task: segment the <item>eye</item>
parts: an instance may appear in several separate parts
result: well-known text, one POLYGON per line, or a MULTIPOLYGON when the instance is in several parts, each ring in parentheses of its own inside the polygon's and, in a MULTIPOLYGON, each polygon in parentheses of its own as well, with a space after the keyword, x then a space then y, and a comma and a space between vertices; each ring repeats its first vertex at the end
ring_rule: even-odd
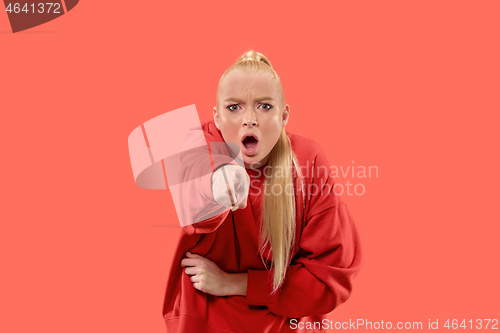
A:
POLYGON ((269 110, 273 108, 273 106, 269 104, 265 103, 260 106, 266 107, 263 109, 265 110, 269 110))
POLYGON ((231 104, 233 105, 229 105, 225 108, 228 109, 230 111, 235 111, 236 109, 231 108, 234 107, 238 107, 238 105, 236 104, 231 104))

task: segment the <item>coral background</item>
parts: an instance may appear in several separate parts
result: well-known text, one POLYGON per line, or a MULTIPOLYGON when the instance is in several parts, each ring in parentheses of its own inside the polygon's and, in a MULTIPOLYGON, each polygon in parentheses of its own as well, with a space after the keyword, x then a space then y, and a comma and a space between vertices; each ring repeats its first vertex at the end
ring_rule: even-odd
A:
POLYGON ((0 107, 2 118, 2 195, 0 249, 2 254, 0 282, 1 332, 165 332, 161 311, 167 277, 180 229, 169 190, 142 190, 133 181, 126 138, 135 127, 160 114, 195 103, 202 121, 210 119, 219 77, 245 50, 254 49, 268 56, 282 80, 286 99, 291 108, 290 131, 316 140, 324 149, 332 166, 378 166, 378 178, 340 177, 339 182, 363 183, 365 195, 343 195, 363 239, 364 267, 356 279, 352 297, 328 316, 335 321, 364 319, 374 322, 423 321, 439 319, 440 329, 447 319, 499 318, 499 214, 500 163, 498 155, 500 97, 500 26, 498 1, 404 1, 306 2, 162 1, 134 2, 85 0, 66 15, 28 31, 12 34, 5 10, 0 13, 0 107))

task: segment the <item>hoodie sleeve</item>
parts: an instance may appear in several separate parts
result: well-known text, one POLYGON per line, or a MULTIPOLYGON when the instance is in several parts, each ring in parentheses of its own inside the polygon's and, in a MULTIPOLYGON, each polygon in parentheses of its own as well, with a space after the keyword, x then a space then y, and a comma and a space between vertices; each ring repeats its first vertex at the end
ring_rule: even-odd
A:
POLYGON ((179 163, 169 163, 177 166, 178 170, 176 171, 179 176, 175 188, 170 187, 173 196, 177 198, 175 202, 179 217, 181 221, 181 225, 186 233, 193 235, 214 232, 229 214, 229 209, 215 201, 212 191, 212 176, 215 170, 224 165, 231 164, 238 165, 234 158, 232 153, 222 138, 215 133, 211 133, 207 127, 201 127, 190 130, 186 137, 183 151, 178 158, 179 163))
MULTIPOLYGON (((333 177, 327 172, 314 172, 309 184, 306 183, 306 199, 309 203, 305 216, 305 221, 298 244, 299 249, 287 270, 284 283, 276 293, 272 293, 272 284, 273 270, 248 270, 247 299, 247 304, 266 306, 275 314, 295 318, 325 314, 330 312, 349 298, 352 290, 352 279, 358 273, 361 263, 361 250, 359 236, 353 219, 346 205, 334 191, 334 184, 333 177)), ((322 170, 330 170, 328 162, 324 153, 318 145, 318 152, 315 157, 313 171, 322 170)))

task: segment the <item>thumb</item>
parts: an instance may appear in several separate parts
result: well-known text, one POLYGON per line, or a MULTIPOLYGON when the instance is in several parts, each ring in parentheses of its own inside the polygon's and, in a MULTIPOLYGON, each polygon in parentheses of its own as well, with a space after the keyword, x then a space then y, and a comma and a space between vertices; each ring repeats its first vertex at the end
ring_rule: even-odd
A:
POLYGON ((243 179, 243 172, 242 174, 241 170, 237 169, 235 171, 235 176, 236 180, 240 180, 243 179))
POLYGON ((234 186, 236 191, 242 184, 244 180, 244 176, 242 172, 241 171, 237 169, 234 174, 234 186))

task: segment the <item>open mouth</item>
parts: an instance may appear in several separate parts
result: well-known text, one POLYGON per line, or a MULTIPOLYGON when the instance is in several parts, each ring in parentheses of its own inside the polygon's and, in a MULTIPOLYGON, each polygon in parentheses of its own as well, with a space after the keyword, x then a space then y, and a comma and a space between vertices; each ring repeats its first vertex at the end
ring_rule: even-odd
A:
POLYGON ((242 141, 243 146, 245 147, 246 153, 253 153, 256 148, 258 144, 258 140, 257 137, 252 134, 248 134, 246 135, 245 135, 243 140, 242 141))

